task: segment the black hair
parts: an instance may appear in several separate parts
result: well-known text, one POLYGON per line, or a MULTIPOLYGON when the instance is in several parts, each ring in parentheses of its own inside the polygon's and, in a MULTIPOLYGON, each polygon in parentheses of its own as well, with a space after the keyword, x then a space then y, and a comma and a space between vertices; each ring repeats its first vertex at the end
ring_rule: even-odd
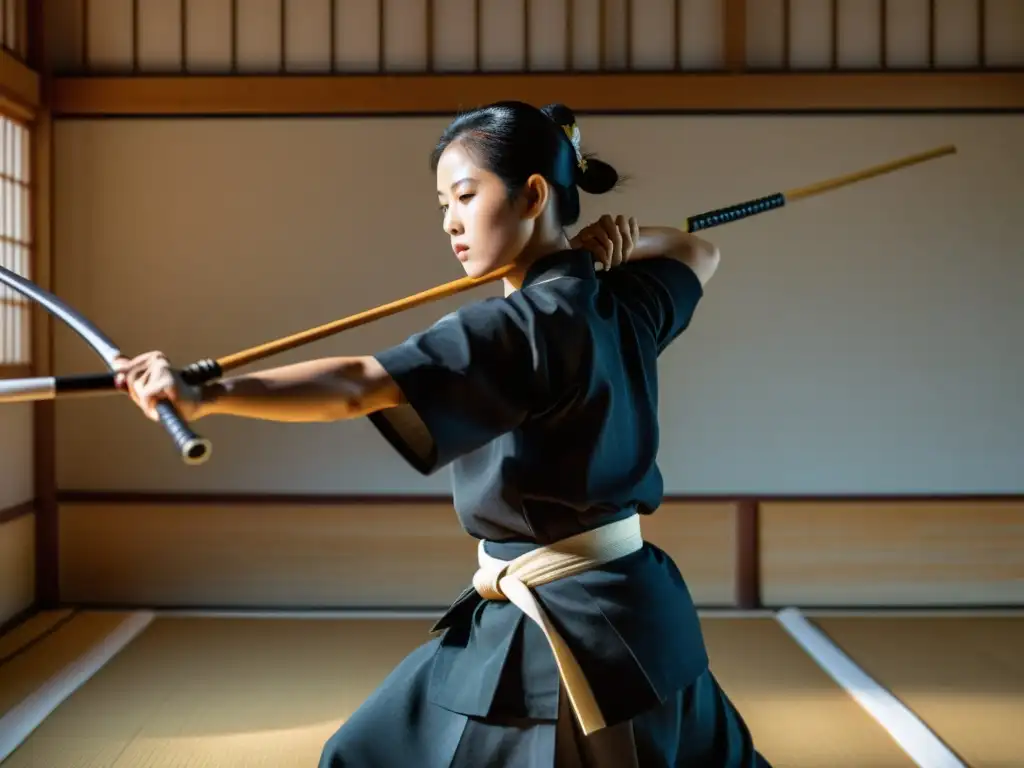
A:
POLYGON ((502 179, 511 196, 517 194, 530 176, 538 173, 553 186, 559 221, 562 227, 576 224, 580 215, 579 189, 591 194, 602 194, 614 188, 620 180, 619 174, 611 165, 588 154, 577 155, 577 148, 570 133, 576 128, 576 119, 571 109, 561 104, 551 104, 540 109, 520 101, 502 101, 461 114, 446 128, 431 155, 431 170, 436 172, 441 155, 455 141, 465 146, 477 163, 502 179))

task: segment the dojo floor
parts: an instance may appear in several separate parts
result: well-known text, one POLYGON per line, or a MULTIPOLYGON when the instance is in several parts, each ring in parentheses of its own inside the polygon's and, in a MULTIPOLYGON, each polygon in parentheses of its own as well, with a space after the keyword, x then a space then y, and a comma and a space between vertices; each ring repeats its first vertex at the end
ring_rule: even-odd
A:
MULTIPOLYGON (((56 611, 38 614, 0 638, 0 754, 3 768, 159 768, 174 766, 287 768, 316 766, 321 744, 407 652, 426 639, 431 617, 392 618, 181 614, 153 612, 56 611)), ((925 765, 995 767, 1024 766, 1024 613, 819 614, 790 611, 780 614, 705 613, 703 620, 714 672, 747 719, 761 750, 775 766, 830 768, 925 765)))

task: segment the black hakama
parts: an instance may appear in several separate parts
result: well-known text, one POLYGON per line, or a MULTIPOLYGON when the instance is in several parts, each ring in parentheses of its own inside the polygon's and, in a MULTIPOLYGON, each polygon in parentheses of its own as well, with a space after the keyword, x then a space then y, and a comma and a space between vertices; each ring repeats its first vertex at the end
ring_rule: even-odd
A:
MULTIPOLYGON (((688 325, 703 289, 690 268, 666 258, 637 261, 605 273, 595 272, 591 255, 569 250, 537 261, 518 292, 468 305, 376 357, 404 392, 408 405, 374 414, 370 420, 416 470, 427 473, 451 466, 456 512, 467 534, 484 541, 487 553, 503 560, 637 513, 651 515, 661 502, 663 483, 657 464, 657 357, 688 325)), ((712 675, 693 599, 674 561, 648 542, 640 550, 592 570, 534 588, 534 594, 571 649, 590 684, 608 726, 584 737, 568 704, 549 643, 537 625, 511 602, 486 600, 469 586, 433 628, 438 634, 408 656, 325 745, 320 768, 482 768, 489 765, 516 768, 638 768, 701 765, 743 768, 768 765, 753 747, 749 730, 712 675)))

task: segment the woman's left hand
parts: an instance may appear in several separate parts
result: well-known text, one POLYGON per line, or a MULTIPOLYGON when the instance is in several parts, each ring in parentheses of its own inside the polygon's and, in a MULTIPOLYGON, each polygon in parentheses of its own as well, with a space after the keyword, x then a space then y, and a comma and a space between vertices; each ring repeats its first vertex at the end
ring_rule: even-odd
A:
POLYGON ((598 220, 584 227, 571 239, 570 244, 573 248, 581 248, 591 251, 606 271, 628 261, 639 239, 639 228, 635 218, 620 215, 615 217, 605 214, 598 220))
POLYGON ((165 399, 170 401, 178 410, 183 419, 189 421, 201 418, 202 388, 186 384, 171 367, 165 355, 158 351, 151 351, 138 356, 133 359, 121 358, 115 362, 115 386, 129 395, 133 401, 148 418, 154 421, 160 420, 155 407, 158 401, 165 399))

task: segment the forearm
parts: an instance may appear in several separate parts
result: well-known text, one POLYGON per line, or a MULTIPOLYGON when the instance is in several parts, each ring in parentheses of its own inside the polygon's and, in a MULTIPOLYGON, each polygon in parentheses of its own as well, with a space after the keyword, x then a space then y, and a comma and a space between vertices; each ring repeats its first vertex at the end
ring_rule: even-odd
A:
POLYGON ((653 226, 640 226, 639 231, 639 239, 629 257, 630 261, 656 257, 670 257, 686 262, 717 261, 719 256, 717 247, 702 238, 677 228, 653 226))
POLYGON ((356 418, 376 410, 398 404, 401 400, 396 387, 372 357, 335 357, 317 359, 224 379, 204 385, 199 416, 224 415, 282 422, 325 422, 356 418))

